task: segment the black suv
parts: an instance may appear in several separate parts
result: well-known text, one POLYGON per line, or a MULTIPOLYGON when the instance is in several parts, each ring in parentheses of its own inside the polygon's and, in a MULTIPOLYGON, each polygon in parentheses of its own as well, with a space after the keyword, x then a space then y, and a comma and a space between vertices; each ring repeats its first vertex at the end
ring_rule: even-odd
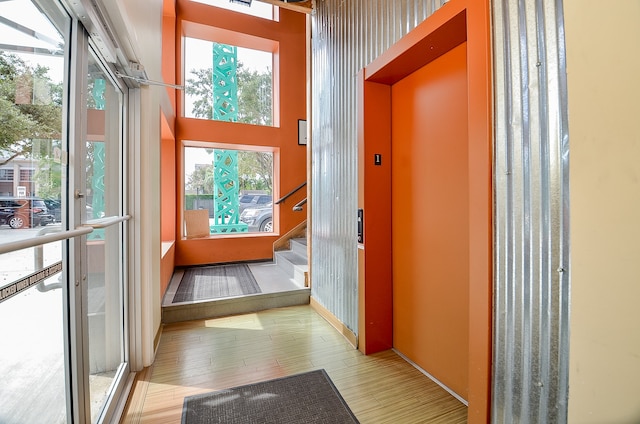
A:
POLYGON ((33 227, 40 226, 44 226, 50 223, 54 222, 54 218, 49 212, 47 206, 42 198, 34 197, 0 197, 0 224, 6 224, 15 229, 23 228, 27 226, 33 227))

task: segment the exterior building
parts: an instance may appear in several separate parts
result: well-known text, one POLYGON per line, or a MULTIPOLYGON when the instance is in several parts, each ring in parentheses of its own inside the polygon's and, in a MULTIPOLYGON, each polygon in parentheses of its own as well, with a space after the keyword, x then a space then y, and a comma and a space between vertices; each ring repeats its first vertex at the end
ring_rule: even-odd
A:
MULTIPOLYGON (((640 421, 640 340, 638 214, 640 210, 638 105, 640 60, 633 54, 640 31, 638 2, 546 1, 316 0, 312 2, 253 1, 280 7, 270 15, 255 17, 196 0, 100 1, 9 0, 0 5, 24 6, 47 21, 33 45, 2 39, 3 51, 54 57, 64 92, 60 190, 63 218, 56 234, 38 234, 48 243, 59 243, 58 257, 38 263, 29 257, 27 269, 14 270, 23 249, 43 249, 34 232, 23 238, 3 227, 0 234, 0 318, 18 323, 15 334, 27 332, 30 313, 48 313, 41 321, 57 325, 65 339, 55 347, 67 370, 60 381, 67 423, 118 420, 118 399, 125 399, 134 375, 152 364, 162 329, 161 302, 176 267, 272 258, 274 241, 307 219, 312 304, 340 325, 343 332, 365 354, 395 347, 469 403, 469 423, 554 422, 587 423, 640 421), (273 210, 273 234, 188 238, 185 232, 185 147, 273 153, 273 199, 280 198, 306 181, 306 190, 296 192, 292 204, 308 197, 306 216, 281 205, 273 210), (200 39, 208 52, 219 43, 269 54, 273 73, 271 121, 256 123, 194 117, 183 90, 194 74, 187 64, 200 39), (89 377, 113 372, 113 391, 100 409, 91 409, 89 377), (43 308, 20 296, 30 280, 42 282, 55 307, 43 308), (37 277, 43 270, 61 276, 60 291, 37 277), (308 141, 299 145, 301 120, 309 123, 308 141), (102 219, 97 225, 85 216, 88 206, 102 219), (362 241, 358 243, 358 209, 363 223, 362 241)), ((31 162, 15 160, 0 167, 0 194, 37 193, 31 162)), ((9 7, 0 11, 11 22, 5 34, 28 27, 9 7)), ((18 342, 9 342, 13 356, 27 362, 18 342)))
POLYGON ((38 194, 34 181, 34 175, 36 168, 31 160, 23 159, 13 159, 7 164, 0 166, 0 196, 33 196, 38 194))

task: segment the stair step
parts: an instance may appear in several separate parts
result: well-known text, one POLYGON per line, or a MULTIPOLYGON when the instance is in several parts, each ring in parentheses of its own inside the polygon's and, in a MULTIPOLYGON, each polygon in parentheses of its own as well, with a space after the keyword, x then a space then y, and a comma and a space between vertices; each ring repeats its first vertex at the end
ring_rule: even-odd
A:
POLYGON ((310 294, 310 289, 299 289, 284 292, 274 293, 266 293, 219 299, 163 306, 162 311, 162 322, 166 324, 171 323, 241 314, 275 308, 307 304, 309 304, 310 294))
POLYGON ((305 237, 298 237, 290 239, 306 246, 307 244, 307 238, 305 237))
POLYGON ((283 258, 295 265, 307 265, 307 260, 306 256, 301 255, 295 252, 290 250, 291 251, 282 251, 278 252, 277 257, 279 258, 283 258))
POLYGON ((290 240, 290 245, 291 251, 292 251, 306 258, 307 254, 307 239, 305 238, 294 238, 290 240))
POLYGON ((308 271, 308 265, 305 251, 305 257, 290 250, 288 251, 279 251, 275 252, 275 260, 277 265, 292 279, 301 287, 305 287, 306 283, 306 274, 308 271))
POLYGON ((175 303, 173 301, 186 271, 180 268, 175 270, 168 288, 163 298, 162 305, 162 317, 163 323, 168 323, 239 314, 274 308, 305 304, 309 304, 310 298, 310 289, 293 280, 276 264, 272 262, 248 263, 248 265, 261 290, 261 293, 211 299, 204 299, 175 303))

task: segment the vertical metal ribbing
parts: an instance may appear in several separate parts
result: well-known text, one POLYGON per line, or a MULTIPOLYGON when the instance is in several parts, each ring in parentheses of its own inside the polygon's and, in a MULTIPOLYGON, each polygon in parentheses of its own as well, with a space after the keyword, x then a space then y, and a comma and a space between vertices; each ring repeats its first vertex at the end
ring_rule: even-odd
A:
POLYGON ((569 287, 568 252, 568 135, 566 121, 566 70, 564 60, 564 39, 561 1, 514 1, 502 0, 493 4, 495 122, 494 200, 495 256, 494 349, 492 421, 496 423, 561 423, 567 420, 568 342, 568 299, 569 287))
POLYGON ((316 7, 312 15, 312 144, 312 174, 313 194, 311 209, 313 226, 312 241, 314 252, 312 256, 312 295, 353 331, 357 333, 357 264, 356 241, 357 177, 357 96, 356 78, 359 71, 441 6, 441 0, 316 0, 316 7))

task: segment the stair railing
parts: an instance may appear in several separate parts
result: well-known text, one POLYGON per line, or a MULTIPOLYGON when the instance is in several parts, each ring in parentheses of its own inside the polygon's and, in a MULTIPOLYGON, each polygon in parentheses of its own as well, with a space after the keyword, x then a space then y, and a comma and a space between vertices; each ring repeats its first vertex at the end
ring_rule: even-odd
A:
POLYGON ((305 198, 299 202, 295 205, 293 207, 293 211, 301 211, 303 210, 302 206, 307 203, 307 198, 305 198))
MULTIPOLYGON (((275 202, 276 205, 279 204, 283 202, 302 188, 308 183, 305 181, 281 198, 275 202)), ((300 209, 296 209, 296 206, 304 204, 305 203, 298 204, 294 206, 294 210, 302 210, 300 209)), ((306 199, 304 201, 306 204, 306 199)))

